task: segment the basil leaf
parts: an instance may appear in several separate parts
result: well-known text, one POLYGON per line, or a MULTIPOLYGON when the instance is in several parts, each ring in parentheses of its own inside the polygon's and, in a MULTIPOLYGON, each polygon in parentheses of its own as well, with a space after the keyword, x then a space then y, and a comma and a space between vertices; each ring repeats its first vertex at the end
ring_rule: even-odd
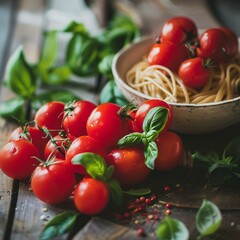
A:
POLYGON ((156 139, 159 135, 159 132, 155 130, 151 130, 147 132, 145 136, 148 142, 150 142, 156 140, 156 139))
POLYGON ((178 239, 184 240, 188 240, 189 238, 189 234, 188 230, 185 225, 185 224, 180 221, 179 221, 168 216, 166 216, 164 221, 161 222, 158 226, 156 230, 156 234, 159 239, 176 240, 180 240, 178 239))
POLYGON ((43 82, 48 85, 59 85, 67 81, 71 75, 72 73, 69 67, 67 66, 59 66, 54 68, 53 68, 49 70, 45 77, 43 78, 43 82))
POLYGON ((70 232, 74 225, 78 215, 78 213, 66 212, 59 214, 49 221, 42 231, 40 237, 41 240, 48 240, 52 239, 56 237, 64 234, 70 232))
POLYGON ((118 145, 119 147, 123 147, 132 145, 136 145, 142 142, 142 137, 143 137, 142 133, 137 132, 133 132, 133 133, 127 135, 122 138, 118 141, 118 145))
POLYGON ((167 109, 163 107, 155 107, 151 109, 150 109, 147 114, 143 122, 143 128, 144 132, 149 132, 150 130, 154 130, 160 133, 163 129, 167 121, 168 117, 168 109, 167 109))
POLYGON ((88 152, 90 153, 85 153, 77 154, 77 155, 73 157, 72 162, 74 164, 80 164, 84 166, 88 174, 93 178, 100 180, 105 180, 105 176, 107 169, 106 163, 105 162, 103 158, 99 155, 92 153, 88 152))
POLYGON ((151 190, 148 188, 143 188, 139 189, 130 189, 129 191, 125 191, 122 193, 124 193, 131 196, 141 196, 146 195, 151 193, 151 190))
POLYGON ((222 217, 221 213, 218 207, 213 203, 207 200, 203 200, 202 204, 200 208, 197 213, 196 218, 196 225, 197 229, 201 235, 202 236, 204 236, 212 234, 216 232, 220 226, 221 225, 222 217))
POLYGON ((105 179, 111 179, 112 176, 114 172, 114 165, 113 167, 112 165, 108 167, 106 171, 105 177, 107 178, 105 179))
POLYGON ((64 27, 62 31, 64 32, 75 33, 79 33, 89 35, 83 23, 79 23, 75 21, 72 21, 64 27))
POLYGON ((145 146, 144 152, 145 158, 146 158, 145 163, 147 167, 153 170, 154 168, 154 164, 156 157, 157 159, 158 153, 158 148, 155 142, 150 142, 146 145, 145 146))
POLYGON ((37 83, 36 78, 33 72, 33 71, 25 59, 25 58, 22 47, 19 47, 13 54, 10 58, 7 64, 6 70, 5 81, 6 85, 14 92, 19 95, 25 98, 31 98, 34 94, 36 90, 37 86, 37 83))
POLYGON ((75 34, 71 39, 69 42, 67 49, 66 57, 66 61, 68 65, 73 72, 75 74, 79 76, 89 76, 98 73, 99 52, 101 47, 98 41, 94 38, 88 37, 84 35, 79 34, 75 34))
POLYGON ((19 120, 22 124, 23 123, 26 121, 26 112, 24 107, 25 103, 25 100, 21 97, 16 97, 1 103, 0 106, 0 116, 4 118, 13 121, 19 120))
POLYGON ((36 111, 43 105, 48 102, 53 101, 59 101, 64 103, 68 103, 74 100, 76 100, 80 98, 73 93, 69 91, 65 90, 57 89, 53 89, 55 90, 50 90, 37 95, 33 97, 31 104, 32 108, 36 111))
POLYGON ((223 153, 223 158, 231 157, 232 158, 232 162, 235 163, 240 163, 240 137, 236 137, 238 138, 233 139, 226 147, 223 153))
POLYGON ((115 55, 116 54, 110 54, 106 56, 100 61, 100 63, 98 65, 99 72, 103 75, 104 75, 110 79, 113 79, 112 68, 112 62, 115 55))
POLYGON ((122 204, 123 197, 123 193, 120 185, 115 179, 112 179, 108 181, 107 182, 110 192, 110 205, 115 208, 117 208, 121 206, 122 204))
POLYGON ((99 96, 99 101, 100 105, 102 103, 109 102, 117 104, 120 106, 124 106, 128 104, 129 104, 128 100, 122 95, 118 88, 113 80, 111 80, 107 82, 103 88, 99 96))
POLYGON ((44 42, 42 50, 38 67, 39 67, 40 71, 41 72, 50 67, 53 66, 56 61, 57 57, 58 49, 57 35, 57 31, 49 31, 44 34, 44 42))

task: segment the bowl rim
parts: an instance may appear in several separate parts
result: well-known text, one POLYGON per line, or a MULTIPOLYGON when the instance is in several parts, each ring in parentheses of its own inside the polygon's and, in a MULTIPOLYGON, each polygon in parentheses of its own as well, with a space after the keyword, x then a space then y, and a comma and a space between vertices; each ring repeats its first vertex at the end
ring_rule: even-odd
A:
MULTIPOLYGON (((117 69, 117 66, 120 58, 123 54, 131 49, 136 46, 148 41, 149 41, 154 38, 151 36, 144 36, 139 39, 131 44, 123 48, 115 54, 115 55, 112 62, 112 70, 115 82, 120 82, 118 83, 123 85, 122 86, 130 92, 140 97, 147 99, 153 99, 154 97, 149 96, 134 89, 129 86, 120 76, 117 69)), ((196 104, 198 103, 177 103, 169 101, 166 102, 169 104, 178 107, 197 107, 197 108, 210 106, 214 106, 218 105, 219 106, 231 103, 235 103, 239 101, 240 101, 240 96, 234 98, 217 102, 202 103, 196 104)), ((238 40, 240 44, 240 36, 238 40)))

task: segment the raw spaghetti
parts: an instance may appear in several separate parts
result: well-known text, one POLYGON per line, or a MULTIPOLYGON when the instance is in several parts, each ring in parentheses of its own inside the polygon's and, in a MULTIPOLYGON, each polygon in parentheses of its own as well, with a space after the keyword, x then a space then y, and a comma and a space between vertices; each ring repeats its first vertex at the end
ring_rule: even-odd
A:
POLYGON ((193 103, 197 104, 202 103, 217 102, 230 99, 239 96, 238 89, 237 89, 240 82, 240 67, 239 60, 233 63, 226 65, 221 65, 219 71, 212 72, 210 80, 208 82, 201 91, 197 91, 189 88, 185 86, 179 77, 167 68, 159 65, 154 65, 150 66, 145 58, 144 59, 132 67, 127 73, 126 78, 127 84, 136 90, 145 94, 146 95, 160 99, 171 102, 186 103, 193 103))

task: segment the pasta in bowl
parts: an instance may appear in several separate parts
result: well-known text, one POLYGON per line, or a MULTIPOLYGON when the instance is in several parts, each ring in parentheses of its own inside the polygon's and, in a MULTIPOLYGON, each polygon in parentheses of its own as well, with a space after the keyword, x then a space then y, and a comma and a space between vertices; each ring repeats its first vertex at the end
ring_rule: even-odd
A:
POLYGON ((118 87, 122 93, 129 101, 133 101, 134 104, 139 105, 146 100, 153 98, 163 99, 171 105, 174 114, 173 123, 171 129, 180 133, 193 134, 199 134, 213 132, 230 126, 240 121, 240 97, 237 92, 240 80, 240 63, 233 63, 223 66, 217 71, 212 74, 211 78, 207 84, 199 91, 194 90, 184 86, 179 76, 167 68, 159 65, 154 65, 150 66, 145 58, 146 55, 150 50, 154 41, 152 37, 147 37, 118 52, 114 58, 112 68, 115 81, 118 87))

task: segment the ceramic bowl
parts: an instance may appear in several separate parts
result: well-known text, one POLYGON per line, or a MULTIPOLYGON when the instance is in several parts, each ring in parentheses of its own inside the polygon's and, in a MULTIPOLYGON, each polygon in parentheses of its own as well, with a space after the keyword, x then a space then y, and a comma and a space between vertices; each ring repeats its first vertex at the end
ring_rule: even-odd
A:
MULTIPOLYGON (((208 133, 220 130, 240 122, 240 97, 238 97, 233 99, 215 103, 198 104, 176 103, 169 102, 173 110, 174 115, 171 129, 179 133, 192 134, 199 134, 208 133)), ((134 103, 138 106, 146 100, 152 98, 131 88, 125 81, 125 77, 128 70, 135 64, 141 60, 144 55, 150 50, 153 42, 153 37, 147 37, 123 49, 115 55, 113 62, 112 69, 115 81, 119 89, 126 98, 134 103)))

